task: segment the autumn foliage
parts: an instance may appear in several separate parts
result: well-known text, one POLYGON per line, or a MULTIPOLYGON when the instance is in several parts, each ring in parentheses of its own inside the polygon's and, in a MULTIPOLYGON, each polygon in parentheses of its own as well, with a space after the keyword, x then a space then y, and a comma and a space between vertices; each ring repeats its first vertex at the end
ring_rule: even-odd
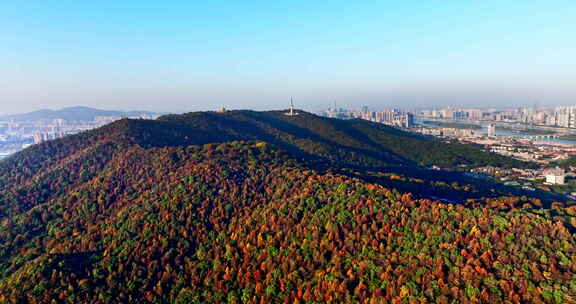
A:
POLYGON ((46 162, 18 170, 17 165, 31 161, 32 150, 0 166, 0 280, 0 303, 574 303, 576 299, 576 267, 575 208, 562 203, 546 206, 536 199, 505 197, 447 203, 419 198, 362 179, 315 169, 285 150, 264 141, 236 141, 212 144, 148 146, 135 142, 113 140, 110 131, 53 149, 60 154, 45 158, 46 162))

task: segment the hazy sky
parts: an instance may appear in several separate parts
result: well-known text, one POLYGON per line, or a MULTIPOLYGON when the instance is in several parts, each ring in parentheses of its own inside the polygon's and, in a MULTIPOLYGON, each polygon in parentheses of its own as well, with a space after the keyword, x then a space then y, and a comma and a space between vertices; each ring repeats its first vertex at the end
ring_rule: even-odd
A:
POLYGON ((27 1, 1 1, 0 9, 0 114, 78 105, 112 109, 138 109, 158 111, 184 111, 222 108, 283 109, 292 94, 298 107, 313 110, 326 107, 335 100, 342 106, 352 107, 366 104, 375 107, 430 105, 463 105, 576 104, 576 1, 568 1, 501 1, 254 1, 128 1, 31 0, 27 1))

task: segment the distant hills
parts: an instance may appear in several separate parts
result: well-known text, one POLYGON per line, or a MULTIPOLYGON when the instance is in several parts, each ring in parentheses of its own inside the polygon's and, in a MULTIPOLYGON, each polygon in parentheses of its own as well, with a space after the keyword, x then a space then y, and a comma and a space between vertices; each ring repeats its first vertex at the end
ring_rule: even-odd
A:
POLYGON ((25 121, 46 120, 61 119, 73 121, 93 121, 96 117, 101 116, 131 117, 145 115, 147 116, 152 115, 158 115, 155 113, 144 111, 127 111, 127 112, 108 110, 103 110, 87 107, 77 106, 75 107, 69 107, 58 110, 53 110, 47 109, 30 112, 28 113, 0 116, 0 120, 9 121, 25 121))
POLYGON ((367 121, 330 119, 299 111, 295 117, 281 112, 232 111, 223 113, 203 112, 163 116, 155 120, 123 119, 97 129, 34 145, 0 162, 0 303, 527 303, 573 303, 576 295, 576 207, 572 202, 558 201, 510 188, 485 180, 475 180, 457 172, 427 170, 432 164, 455 170, 478 165, 531 166, 526 163, 482 151, 476 146, 443 142, 367 121))

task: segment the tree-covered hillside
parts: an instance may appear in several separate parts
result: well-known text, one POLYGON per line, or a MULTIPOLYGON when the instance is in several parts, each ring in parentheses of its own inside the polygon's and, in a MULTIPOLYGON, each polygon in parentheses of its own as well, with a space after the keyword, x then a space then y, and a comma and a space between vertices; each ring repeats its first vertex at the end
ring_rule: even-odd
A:
POLYGON ((173 303, 344 302, 421 300, 495 303, 504 300, 557 302, 569 300, 574 293, 576 243, 570 229, 575 210, 558 206, 553 210, 534 211, 530 201, 506 200, 487 201, 484 206, 453 205, 423 200, 343 176, 319 173, 301 166, 284 152, 261 142, 146 149, 135 146, 118 151, 100 172, 63 193, 48 197, 46 202, 12 216, 3 216, 1 225, 0 290, 4 301, 18 303, 82 302, 99 303, 173 303))
MULTIPOLYGON (((92 157, 86 153, 93 150, 102 154, 99 158, 108 158, 112 152, 134 144, 145 147, 189 146, 243 140, 258 140, 273 144, 287 151, 294 157, 314 168, 326 172, 336 172, 362 178, 407 192, 415 192, 416 197, 437 197, 450 200, 458 200, 506 195, 537 197, 549 202, 560 198, 542 192, 532 193, 508 187, 489 181, 480 181, 455 172, 427 170, 427 166, 435 165, 456 169, 466 166, 490 165, 504 167, 526 167, 530 164, 483 151, 472 145, 450 144, 406 132, 390 127, 362 120, 343 120, 324 118, 303 112, 296 116, 288 116, 281 112, 230 111, 222 113, 210 112, 197 112, 181 115, 169 115, 156 120, 122 120, 99 129, 38 145, 14 156, 10 160, 0 164, 0 186, 4 175, 19 179, 30 177, 35 173, 49 168, 55 163, 63 160, 66 164, 60 164, 61 170, 66 171, 66 165, 84 161, 82 154, 92 157)), ((41 181, 52 177, 43 173, 41 179, 30 186, 42 187, 41 181)), ((91 176, 89 171, 84 171, 84 178, 91 176)), ((81 172, 69 172, 76 175, 81 172)))
POLYGON ((527 303, 573 303, 576 298, 576 207, 569 202, 548 203, 536 198, 503 196, 504 190, 487 193, 489 186, 446 181, 453 177, 435 177, 414 165, 422 154, 398 153, 419 142, 431 148, 449 146, 375 124, 358 121, 338 121, 311 116, 287 117, 280 113, 240 111, 220 114, 202 113, 165 117, 157 121, 124 120, 93 131, 36 145, 0 163, 0 303, 527 303), (452 203, 436 201, 434 194, 454 194, 452 203), (394 159, 396 166, 386 166, 394 159))
POLYGON ((189 126, 193 130, 201 130, 212 137, 213 141, 242 140, 261 140, 276 144, 284 148, 337 162, 361 166, 412 166, 417 164, 427 166, 455 167, 459 165, 469 165, 473 166, 490 165, 505 167, 525 167, 531 165, 495 154, 483 152, 478 148, 470 145, 448 144, 431 138, 413 134, 380 124, 358 119, 354 120, 341 120, 321 117, 301 111, 297 116, 287 116, 281 111, 258 112, 252 111, 230 111, 225 113, 198 112, 181 115, 172 115, 161 117, 159 121, 167 121, 177 124, 189 126))

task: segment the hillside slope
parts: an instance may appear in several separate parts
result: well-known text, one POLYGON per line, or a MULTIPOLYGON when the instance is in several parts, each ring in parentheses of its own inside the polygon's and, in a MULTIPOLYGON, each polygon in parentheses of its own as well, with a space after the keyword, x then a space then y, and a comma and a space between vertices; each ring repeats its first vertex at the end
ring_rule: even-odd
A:
MULTIPOLYGON (((324 174, 305 168, 285 152, 263 142, 232 142, 200 146, 143 148, 135 145, 114 152, 105 166, 92 176, 67 187, 34 207, 0 219, 0 302, 27 303, 144 303, 248 303, 397 301, 422 300, 443 302, 496 303, 506 300, 557 303, 575 298, 576 241, 569 229, 575 214, 573 209, 563 207, 536 212, 521 208, 521 201, 487 201, 484 207, 447 204, 423 200, 340 175, 324 174)), ((89 171, 100 166, 92 163, 83 169, 89 171)), ((55 186, 68 182, 64 175, 55 186)))
POLYGON ((505 167, 511 166, 522 167, 528 164, 498 155, 484 152, 474 146, 457 144, 447 144, 433 139, 402 131, 398 129, 364 120, 343 120, 320 117, 306 112, 299 111, 297 116, 288 116, 282 111, 259 112, 251 111, 231 111, 223 113, 198 112, 181 115, 160 116, 159 121, 166 121, 188 126, 195 130, 200 130, 212 136, 214 141, 239 140, 261 140, 276 144, 287 149, 293 149, 340 163, 363 166, 386 166, 415 165, 453 167, 460 165, 484 165, 489 164, 505 167))
MULTIPOLYGON (((91 150, 101 151, 99 158, 109 158, 112 152, 134 144, 144 147, 179 147, 243 140, 259 140, 273 144, 287 151, 293 156, 313 168, 326 172, 335 172, 361 178, 406 192, 414 192, 417 197, 436 197, 454 201, 475 198, 503 196, 527 196, 539 198, 549 203, 564 198, 541 192, 528 192, 487 181, 480 181, 455 172, 428 170, 424 166, 437 165, 457 169, 468 166, 491 165, 506 167, 525 167, 531 165, 513 159, 482 151, 474 146, 457 144, 449 144, 364 120, 343 120, 324 118, 304 112, 290 118, 282 112, 229 111, 224 113, 204 112, 164 116, 157 120, 133 120, 125 119, 96 130, 91 131, 35 146, 14 156, 10 160, 0 164, 0 187, 5 177, 16 179, 19 185, 34 174, 50 168, 61 161, 82 162, 79 152, 91 150)), ((42 187, 41 179, 29 186, 42 187)), ((91 176, 90 172, 84 171, 84 178, 91 176)), ((42 173, 48 179, 52 178, 50 174, 42 173)), ((29 204, 37 204, 38 199, 29 204)), ((81 172, 69 172, 76 175, 81 172)))
POLYGON ((420 144, 441 148, 448 145, 368 122, 330 120, 303 113, 297 117, 288 117, 279 112, 238 111, 225 113, 193 113, 181 116, 169 116, 156 120, 123 120, 92 131, 36 145, 0 163, 0 303, 332 303, 393 302, 483 303, 520 302, 569 303, 576 298, 576 273, 576 208, 568 203, 544 204, 540 199, 525 197, 502 197, 505 192, 487 185, 447 182, 452 177, 432 176, 416 165, 425 154, 398 149, 420 144), (432 194, 453 195, 454 204, 424 199, 432 194))

